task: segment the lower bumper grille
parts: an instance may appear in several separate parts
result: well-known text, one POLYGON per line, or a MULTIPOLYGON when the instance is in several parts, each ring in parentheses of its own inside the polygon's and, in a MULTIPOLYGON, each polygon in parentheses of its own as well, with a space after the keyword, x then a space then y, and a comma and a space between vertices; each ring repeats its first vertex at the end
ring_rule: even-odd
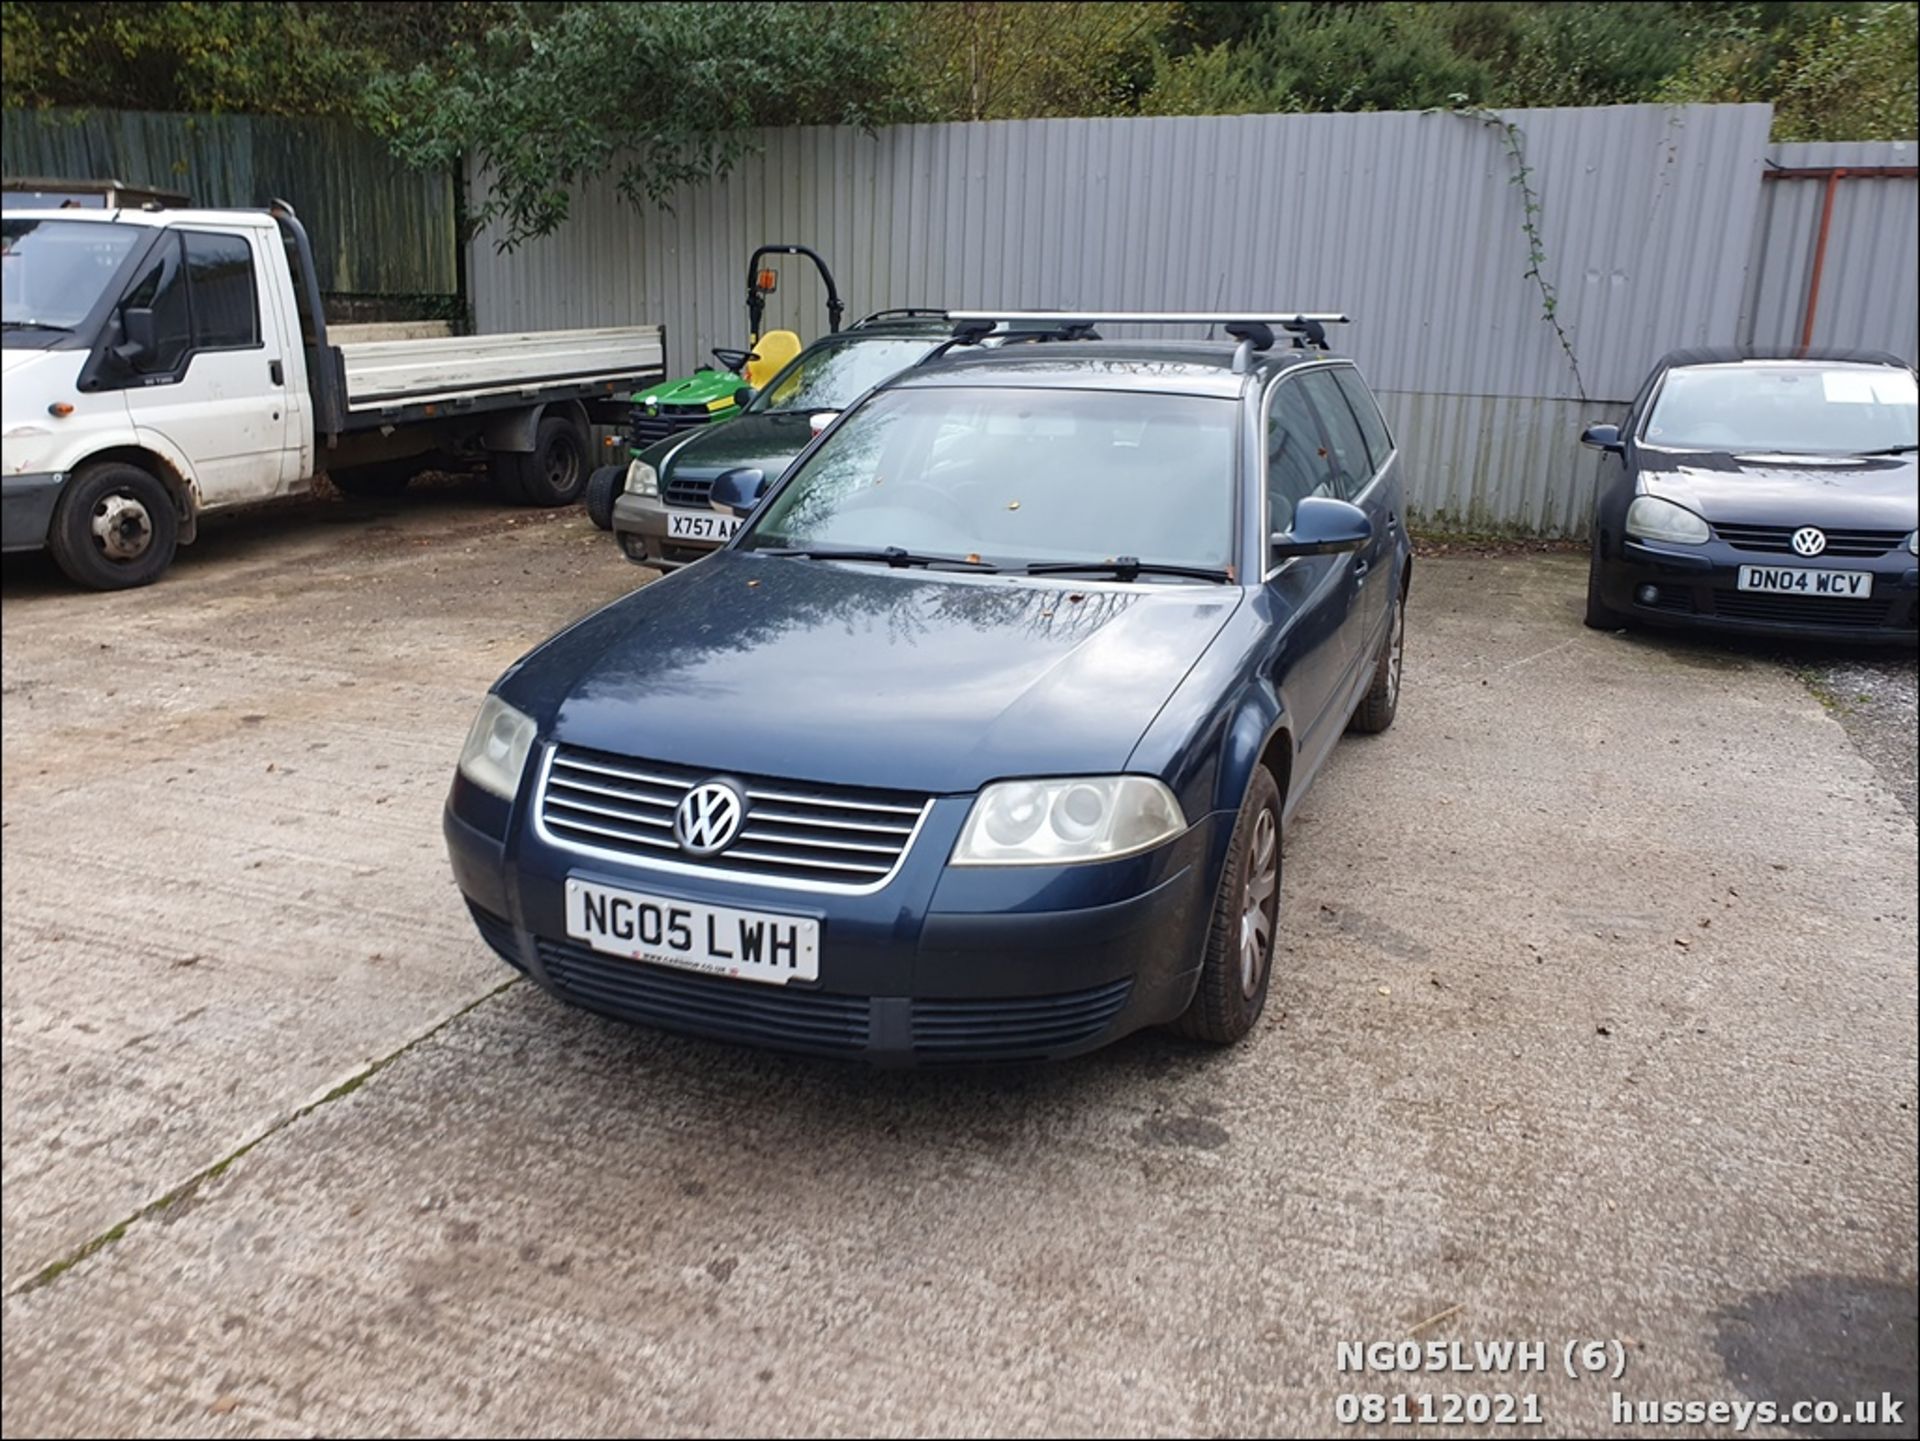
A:
MULTIPOLYGON (((710 977, 605 955, 572 943, 537 940, 539 962, 552 988, 570 1002, 625 1020, 721 1040, 824 1055, 873 1053, 872 1003, 868 998, 710 977)), ((1040 1059, 1100 1037, 1124 1007, 1134 984, 1130 976, 1089 989, 1051 995, 988 999, 916 999, 909 1002, 910 1058, 936 1064, 1040 1059)), ((884 1050, 895 1061, 907 1059, 894 1043, 884 1050)))
POLYGON ((575 945, 541 940, 537 946, 541 964, 554 988, 578 1003, 628 1019, 695 1034, 819 1053, 857 1052, 865 1048, 869 1033, 869 1002, 865 999, 713 978, 610 957, 575 945))
POLYGON ((911 1024, 914 1052, 930 1057, 997 1059, 1044 1055, 1089 1040, 1100 1034, 1124 1007, 1133 983, 1129 977, 1094 988, 1055 995, 1006 999, 923 999, 914 1001, 911 1024))
POLYGON ((1722 618, 1814 627, 1860 629, 1892 628, 1902 623, 1896 619, 1896 609, 1905 609, 1904 629, 1914 626, 1911 602, 1902 597, 1872 598, 1862 601, 1720 590, 1713 597, 1715 613, 1722 618))

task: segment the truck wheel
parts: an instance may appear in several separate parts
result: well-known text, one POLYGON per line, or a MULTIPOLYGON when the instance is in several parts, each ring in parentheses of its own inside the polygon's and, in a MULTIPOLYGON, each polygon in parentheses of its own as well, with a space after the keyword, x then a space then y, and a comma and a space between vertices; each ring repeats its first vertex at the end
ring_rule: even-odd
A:
POLYGON ((1271 771, 1256 765, 1240 809, 1223 870, 1199 980, 1187 1011, 1170 1024, 1175 1033, 1221 1046, 1239 1041, 1252 1029, 1265 1005, 1277 943, 1281 873, 1281 794, 1271 771))
POLYGON ((593 524, 601 530, 611 530, 614 503, 621 491, 628 467, 624 464, 600 467, 593 472, 587 484, 585 502, 588 514, 593 524))
POLYGON ((149 585, 165 571, 175 554, 178 536, 178 518, 171 495, 153 474, 126 463, 104 463, 81 468, 67 483, 54 510, 47 545, 62 571, 75 583, 102 591, 149 585))
POLYGON ((508 462, 493 471, 497 481, 510 476, 513 486, 502 490, 511 499, 515 489, 520 503, 535 506, 562 506, 578 502, 588 482, 590 452, 585 433, 571 421, 561 416, 547 416, 539 424, 531 453, 496 455, 494 460, 508 462))
POLYGON ((403 492, 414 477, 417 459, 411 458, 405 460, 382 462, 327 472, 335 488, 345 495, 361 498, 390 498, 403 492))

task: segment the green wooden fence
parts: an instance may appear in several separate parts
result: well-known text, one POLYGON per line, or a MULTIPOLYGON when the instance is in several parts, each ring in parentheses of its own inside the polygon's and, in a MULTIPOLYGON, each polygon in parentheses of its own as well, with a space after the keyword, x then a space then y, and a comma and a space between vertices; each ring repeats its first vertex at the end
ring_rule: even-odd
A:
POLYGON ((452 309, 462 291, 455 193, 451 175, 410 170, 392 157, 378 138, 345 121, 241 115, 198 115, 100 110, 6 110, 0 123, 0 166, 8 177, 111 178, 186 192, 195 204, 218 207, 259 207, 275 197, 291 202, 311 235, 321 287, 330 294, 446 301, 452 309))

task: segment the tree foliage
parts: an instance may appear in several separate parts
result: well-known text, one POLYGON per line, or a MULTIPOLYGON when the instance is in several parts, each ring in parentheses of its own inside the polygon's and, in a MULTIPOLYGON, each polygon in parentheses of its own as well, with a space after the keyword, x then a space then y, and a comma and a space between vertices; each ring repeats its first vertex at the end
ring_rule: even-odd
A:
POLYGON ((508 7, 479 0, 386 0, 379 4, 299 3, 235 3, 231 0, 118 0, 114 3, 54 3, 50 0, 7 0, 0 4, 0 35, 5 103, 9 106, 76 106, 142 110, 304 115, 356 114, 369 77, 416 56, 437 54, 458 38, 477 35, 508 7))
POLYGON ((1203 114, 1694 101, 1772 101, 1778 139, 1893 139, 1919 136, 1920 0, 1244 0, 974 0, 592 3, 587 0, 334 0, 120 0, 116 3, 0 0, 0 51, 6 104, 354 116, 380 130, 407 159, 444 166, 476 153, 487 179, 472 205, 481 218, 504 218, 509 243, 550 231, 567 217, 570 194, 592 176, 611 175, 634 203, 662 202, 681 184, 727 171, 749 148, 754 127, 1107 114, 1203 114))
POLYGON ((1087 0, 934 0, 913 6, 908 29, 914 82, 923 87, 931 110, 942 118, 974 120, 1128 113, 1137 109, 1139 97, 1152 78, 1156 42, 1167 30, 1177 6, 1171 3, 1091 3, 1087 0))
POLYGON ((476 220, 506 219, 505 245, 550 232, 567 218, 571 191, 591 176, 610 175, 631 202, 664 202, 680 184, 725 173, 748 150, 753 127, 801 124, 879 125, 926 114, 902 78, 906 51, 899 10, 875 3, 778 4, 695 1, 688 3, 595 3, 541 9, 518 5, 475 46, 457 47, 450 65, 424 65, 371 86, 365 110, 405 157, 419 163, 456 164, 464 153, 476 154, 489 185, 473 206, 476 220))

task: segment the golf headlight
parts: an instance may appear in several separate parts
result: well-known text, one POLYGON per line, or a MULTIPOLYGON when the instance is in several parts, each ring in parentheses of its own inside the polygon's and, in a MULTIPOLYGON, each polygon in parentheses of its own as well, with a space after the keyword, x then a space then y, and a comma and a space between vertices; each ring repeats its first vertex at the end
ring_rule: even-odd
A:
POLYGON ((1187 825, 1176 798, 1160 780, 1136 776, 1007 781, 988 785, 975 801, 953 853, 953 865, 1067 864, 1108 859, 1149 849, 1183 832, 1187 825))
POLYGON ((635 458, 630 463, 624 485, 624 493, 650 498, 659 498, 659 481, 657 473, 652 466, 635 458))
POLYGON ((476 785, 506 800, 513 799, 536 733, 535 721, 491 693, 486 697, 468 735, 459 763, 459 771, 476 785))
POLYGON ((1642 495, 1633 500, 1628 510, 1625 525, 1627 534, 1636 538, 1684 544, 1702 544, 1710 540, 1710 530, 1705 520, 1695 513, 1677 504, 1654 496, 1642 495))
POLYGON ((1916 530, 1907 537, 1906 548, 1910 555, 1920 556, 1920 530, 1916 530))

